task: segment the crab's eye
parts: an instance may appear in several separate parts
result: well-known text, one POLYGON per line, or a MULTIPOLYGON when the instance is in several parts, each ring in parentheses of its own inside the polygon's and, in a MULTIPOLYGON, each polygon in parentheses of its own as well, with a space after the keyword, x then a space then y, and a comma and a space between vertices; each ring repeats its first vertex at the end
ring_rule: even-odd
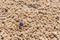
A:
POLYGON ((21 20, 19 24, 21 26, 23 26, 23 22, 21 20))

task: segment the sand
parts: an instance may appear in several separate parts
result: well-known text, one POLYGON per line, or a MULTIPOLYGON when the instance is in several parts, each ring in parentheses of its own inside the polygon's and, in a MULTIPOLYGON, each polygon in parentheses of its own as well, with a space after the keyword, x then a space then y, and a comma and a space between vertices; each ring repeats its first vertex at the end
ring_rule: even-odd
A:
POLYGON ((60 0, 0 0, 0 40, 60 40, 60 0), (23 22, 23 26, 20 26, 19 23, 21 20, 23 22))

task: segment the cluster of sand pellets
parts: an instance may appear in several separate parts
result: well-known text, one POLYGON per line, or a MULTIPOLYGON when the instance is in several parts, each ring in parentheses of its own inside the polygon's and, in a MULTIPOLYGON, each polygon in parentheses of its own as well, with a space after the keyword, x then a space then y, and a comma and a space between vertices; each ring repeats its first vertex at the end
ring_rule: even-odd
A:
POLYGON ((60 40, 60 0, 0 0, 0 40, 60 40), (23 23, 23 25, 19 24, 20 22, 21 20, 23 23))

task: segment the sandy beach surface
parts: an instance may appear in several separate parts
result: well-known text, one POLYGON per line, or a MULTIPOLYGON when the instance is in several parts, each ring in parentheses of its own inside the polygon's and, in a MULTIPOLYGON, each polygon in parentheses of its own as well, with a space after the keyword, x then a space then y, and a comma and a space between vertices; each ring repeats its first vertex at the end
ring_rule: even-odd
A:
POLYGON ((0 40, 60 40, 60 0, 0 0, 0 40), (20 22, 21 20, 21 24, 20 22))

